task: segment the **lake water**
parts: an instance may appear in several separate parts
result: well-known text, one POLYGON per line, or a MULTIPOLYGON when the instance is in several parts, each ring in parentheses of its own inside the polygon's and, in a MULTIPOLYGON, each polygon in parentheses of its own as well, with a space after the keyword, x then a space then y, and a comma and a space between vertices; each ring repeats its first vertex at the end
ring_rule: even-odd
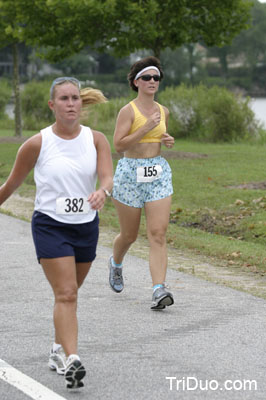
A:
POLYGON ((264 126, 266 130, 266 98, 258 98, 256 99, 252 99, 251 103, 250 104, 251 108, 254 112, 256 116, 256 117, 264 126))

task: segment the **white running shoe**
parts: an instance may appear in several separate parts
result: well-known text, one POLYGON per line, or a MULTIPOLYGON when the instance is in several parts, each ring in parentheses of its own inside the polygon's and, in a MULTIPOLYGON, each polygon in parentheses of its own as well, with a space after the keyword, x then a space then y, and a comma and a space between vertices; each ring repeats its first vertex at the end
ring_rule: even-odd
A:
POLYGON ((79 356, 75 354, 71 354, 68 358, 66 362, 65 379, 66 383, 66 387, 69 389, 80 388, 84 386, 84 384, 82 380, 86 374, 86 371, 80 360, 79 356))
POLYGON ((48 365, 51 370, 55 371, 60 375, 64 375, 66 366, 66 357, 63 349, 62 346, 56 351, 53 351, 53 349, 51 349, 49 358, 48 365))

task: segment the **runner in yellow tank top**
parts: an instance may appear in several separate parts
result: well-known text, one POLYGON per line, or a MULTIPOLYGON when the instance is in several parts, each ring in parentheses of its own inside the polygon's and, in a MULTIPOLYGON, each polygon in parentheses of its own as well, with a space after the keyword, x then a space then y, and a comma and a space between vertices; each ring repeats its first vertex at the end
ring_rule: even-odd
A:
MULTIPOLYGON (((165 113, 164 109, 159 103, 155 103, 158 105, 160 112, 161 118, 159 124, 156 126, 145 135, 139 142, 140 143, 161 143, 162 135, 166 132, 165 113)), ((138 130, 140 128, 146 123, 147 119, 140 111, 133 101, 129 103, 132 107, 134 112, 134 120, 130 130, 129 134, 131 134, 138 130)))
POLYGON ((165 281, 167 266, 167 257, 166 234, 170 214, 171 198, 173 191, 171 170, 169 164, 161 155, 161 145, 171 148, 174 144, 174 138, 167 133, 169 110, 155 101, 154 98, 159 86, 159 82, 163 77, 163 72, 159 60, 154 57, 148 57, 135 63, 131 68, 128 78, 131 88, 137 92, 137 97, 122 108, 118 114, 114 136, 114 145, 117 152, 125 154, 123 158, 119 160, 114 177, 113 200, 119 217, 120 227, 120 232, 114 240, 113 254, 109 261, 109 282, 112 289, 118 293, 122 291, 124 287, 122 272, 122 262, 128 250, 137 237, 140 223, 142 207, 145 211, 147 232, 150 247, 150 255, 149 259, 153 290, 151 309, 157 310, 162 309, 174 303, 173 295, 165 287, 165 281))

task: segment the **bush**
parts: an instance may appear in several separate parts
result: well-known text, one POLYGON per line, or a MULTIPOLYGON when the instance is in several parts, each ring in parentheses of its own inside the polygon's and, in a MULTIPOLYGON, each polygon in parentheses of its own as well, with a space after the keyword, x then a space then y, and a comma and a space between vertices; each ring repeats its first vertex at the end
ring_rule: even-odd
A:
POLYGON ((2 79, 0 81, 0 129, 10 129, 14 128, 14 120, 13 120, 9 117, 5 111, 6 111, 6 106, 10 103, 12 94, 12 89, 10 84, 8 80, 2 79))
POLYGON ((3 130, 10 129, 14 130, 15 128, 15 123, 14 119, 12 119, 6 114, 2 114, 0 118, 0 129, 3 130))
POLYGON ((106 103, 94 105, 85 110, 85 115, 82 119, 82 124, 89 126, 93 129, 99 130, 106 134, 113 135, 115 125, 117 116, 120 109, 131 100, 128 98, 116 98, 110 100, 106 103))
POLYGON ((168 88, 163 92, 159 94, 159 101, 170 110, 169 133, 178 138, 191 138, 204 141, 215 142, 230 142, 245 139, 256 138, 259 134, 259 126, 256 121, 254 113, 249 107, 250 99, 237 96, 225 88, 215 86, 208 88, 203 85, 199 85, 193 88, 182 85, 176 88, 168 88))
POLYGON ((39 130, 43 128, 54 121, 54 117, 53 114, 48 106, 49 94, 51 82, 47 82, 31 82, 25 85, 24 89, 21 95, 21 101, 23 120, 23 129, 35 130, 39 130))
POLYGON ((0 117, 1 119, 4 118, 5 114, 5 109, 7 105, 10 101, 12 94, 12 89, 7 80, 3 79, 1 79, 0 82, 0 117))

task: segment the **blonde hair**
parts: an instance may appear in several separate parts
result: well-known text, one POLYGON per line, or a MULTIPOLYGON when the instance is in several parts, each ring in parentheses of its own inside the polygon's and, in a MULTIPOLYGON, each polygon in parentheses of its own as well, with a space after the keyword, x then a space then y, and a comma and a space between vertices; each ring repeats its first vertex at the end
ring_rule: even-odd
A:
POLYGON ((91 88, 85 88, 80 90, 80 96, 82 100, 82 107, 85 108, 90 105, 95 104, 106 103, 108 100, 100 90, 91 88))
POLYGON ((81 100, 82 98, 82 103, 83 107, 94 104, 104 103, 108 101, 100 90, 91 88, 90 87, 82 89, 81 88, 81 84, 79 80, 73 77, 57 77, 52 83, 50 90, 50 99, 53 100, 55 95, 55 90, 57 86, 67 83, 71 83, 79 89, 81 100))

